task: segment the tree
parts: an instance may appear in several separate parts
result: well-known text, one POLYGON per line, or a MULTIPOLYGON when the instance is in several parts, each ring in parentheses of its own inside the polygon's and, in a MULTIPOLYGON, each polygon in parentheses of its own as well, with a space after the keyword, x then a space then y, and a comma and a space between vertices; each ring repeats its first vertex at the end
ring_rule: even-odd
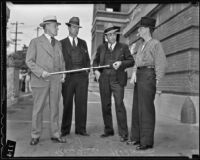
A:
POLYGON ((23 50, 19 51, 18 51, 15 53, 11 54, 7 56, 7 66, 10 67, 15 67, 19 69, 23 69, 27 70, 28 68, 25 62, 26 55, 27 49, 27 48, 24 44, 23 50))

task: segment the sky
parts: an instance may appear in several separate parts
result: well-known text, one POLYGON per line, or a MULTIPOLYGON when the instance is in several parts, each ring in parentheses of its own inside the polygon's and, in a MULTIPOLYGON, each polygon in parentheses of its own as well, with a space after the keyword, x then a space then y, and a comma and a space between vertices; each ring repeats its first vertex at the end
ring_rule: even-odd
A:
MULTIPOLYGON (((18 32, 23 32, 23 34, 18 34, 18 39, 22 40, 17 42, 20 44, 17 46, 17 50, 21 50, 24 44, 28 46, 30 42, 33 38, 37 37, 37 33, 36 29, 43 20, 43 17, 50 15, 54 15, 57 17, 57 21, 61 23, 59 27, 58 34, 56 37, 56 39, 60 40, 68 36, 68 29, 65 23, 68 22, 71 17, 75 16, 80 18, 80 24, 83 28, 80 28, 78 37, 85 40, 87 42, 89 54, 91 54, 91 34, 93 14, 93 5, 91 4, 65 4, 37 5, 26 4, 22 5, 14 5, 9 3, 7 4, 10 10, 10 18, 7 24, 7 40, 14 39, 16 35, 10 32, 15 32, 15 27, 17 26, 10 24, 18 22, 19 23, 18 28, 18 32), (24 23, 25 24, 20 24, 20 23, 24 23)), ((7 54, 14 52, 14 45, 10 45, 10 46, 7 50, 7 54)), ((43 35, 43 29, 39 29, 39 35, 43 35)))

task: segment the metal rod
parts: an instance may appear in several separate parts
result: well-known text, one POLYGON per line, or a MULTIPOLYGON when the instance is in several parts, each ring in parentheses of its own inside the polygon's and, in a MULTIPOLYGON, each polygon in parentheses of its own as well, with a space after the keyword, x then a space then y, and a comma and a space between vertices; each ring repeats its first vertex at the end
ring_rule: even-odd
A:
POLYGON ((103 66, 91 67, 78 69, 72 70, 63 71, 57 72, 53 72, 49 74, 51 75, 62 74, 66 73, 70 73, 84 71, 92 69, 99 69, 104 68, 108 68, 111 66, 109 65, 105 65, 103 66))

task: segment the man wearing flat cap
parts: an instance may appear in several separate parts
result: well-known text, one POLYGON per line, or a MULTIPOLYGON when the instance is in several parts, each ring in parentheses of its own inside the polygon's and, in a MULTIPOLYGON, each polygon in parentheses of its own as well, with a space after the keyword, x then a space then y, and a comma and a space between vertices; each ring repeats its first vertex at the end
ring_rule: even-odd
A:
MULTIPOLYGON (((79 71, 81 72, 69 73, 71 74, 66 74, 65 83, 64 82, 62 87, 63 103, 63 115, 61 129, 62 136, 66 136, 66 135, 70 134, 72 120, 73 108, 73 97, 75 101, 75 134, 76 134, 84 136, 89 136, 89 135, 86 131, 87 110, 88 88, 89 79, 88 76, 89 75, 88 71, 79 71)), ((78 17, 72 17, 66 25, 68 26, 69 36, 61 41, 62 47, 63 56, 65 61, 66 66, 66 70, 74 70, 83 68, 90 67, 90 60, 88 52, 87 45, 85 41, 77 37, 79 32, 79 28, 82 28, 79 24, 80 21, 78 17)))
POLYGON ((34 104, 33 103, 32 122, 31 138, 32 137, 30 144, 34 145, 38 144, 42 131, 43 110, 46 103, 46 101, 49 105, 50 113, 50 123, 51 139, 53 142, 64 143, 67 141, 64 138, 60 136, 59 117, 59 103, 61 95, 61 83, 64 82, 64 75, 50 75, 51 72, 56 72, 65 70, 65 64, 62 53, 61 45, 59 41, 54 38, 57 34, 58 29, 58 25, 61 25, 57 21, 56 16, 48 16, 43 18, 43 22, 39 25, 44 28, 44 34, 37 38, 32 39, 27 52, 26 59, 26 63, 29 68, 31 72, 31 82, 34 104))
POLYGON ((106 65, 110 65, 110 68, 104 69, 99 69, 94 70, 96 78, 99 83, 100 92, 102 108, 103 118, 105 127, 104 128, 104 132, 101 136, 102 138, 114 135, 114 131, 113 127, 111 107, 112 102, 111 101, 111 95, 113 94, 115 102, 116 114, 117 118, 118 130, 121 142, 128 140, 128 135, 127 118, 125 106, 123 101, 124 97, 124 88, 127 83, 127 73, 125 69, 134 65, 134 60, 131 54, 127 45, 116 41, 116 37, 118 33, 117 31, 118 29, 109 22, 105 27, 104 33, 107 40, 107 42, 101 45, 97 49, 97 51, 93 62, 93 66, 106 65))

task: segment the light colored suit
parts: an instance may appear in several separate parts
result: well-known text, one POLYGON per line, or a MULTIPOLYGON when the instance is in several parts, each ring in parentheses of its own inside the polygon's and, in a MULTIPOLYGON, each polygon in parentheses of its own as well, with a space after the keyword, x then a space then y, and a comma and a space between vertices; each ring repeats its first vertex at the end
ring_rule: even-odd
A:
POLYGON ((59 128, 59 103, 61 95, 61 81, 62 75, 54 75, 44 79, 41 76, 43 71, 52 72, 65 70, 65 63, 63 57, 61 46, 60 42, 56 40, 54 48, 44 34, 36 39, 31 40, 27 53, 26 58, 26 65, 30 68, 31 72, 31 83, 33 94, 34 101, 32 117, 32 130, 31 134, 32 138, 39 138, 41 134, 42 129, 43 111, 48 95, 49 97, 50 116, 51 128, 51 137, 60 137, 59 128))

